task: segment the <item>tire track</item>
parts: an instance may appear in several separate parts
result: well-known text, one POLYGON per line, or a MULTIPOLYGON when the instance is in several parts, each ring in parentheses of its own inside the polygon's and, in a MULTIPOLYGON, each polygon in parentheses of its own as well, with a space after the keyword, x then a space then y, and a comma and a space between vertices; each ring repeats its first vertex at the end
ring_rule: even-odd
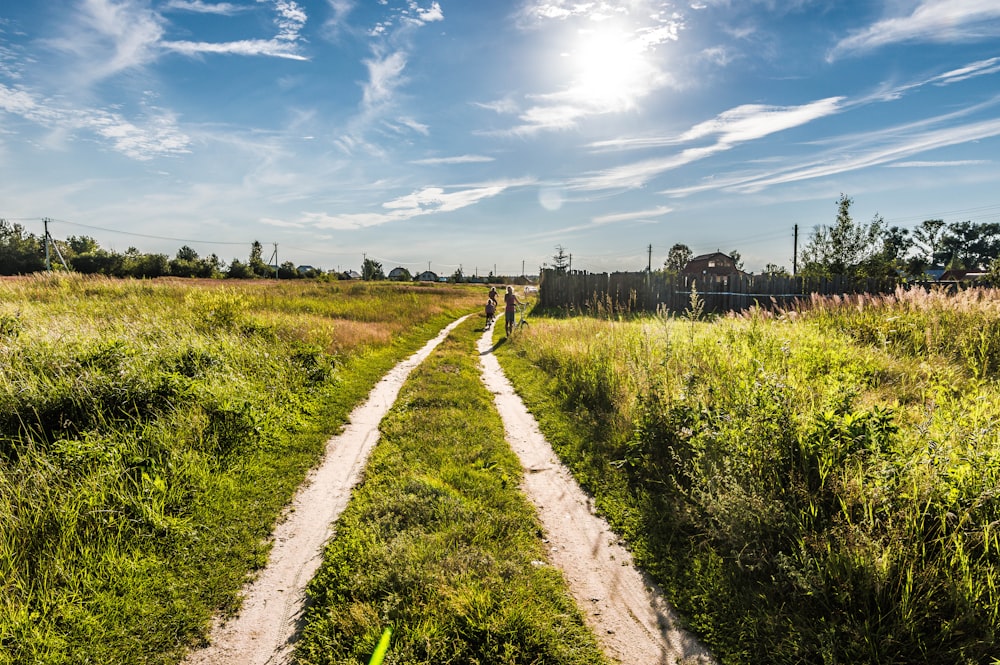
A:
POLYGON ((709 651, 691 634, 681 628, 677 614, 656 584, 634 566, 632 557, 604 520, 596 515, 592 502, 561 463, 503 372, 491 346, 491 331, 486 329, 478 344, 484 384, 494 395, 496 407, 502 418, 509 444, 519 457, 525 471, 523 488, 535 506, 545 530, 552 563, 562 570, 577 603, 608 656, 620 663, 707 664, 715 662, 709 651))

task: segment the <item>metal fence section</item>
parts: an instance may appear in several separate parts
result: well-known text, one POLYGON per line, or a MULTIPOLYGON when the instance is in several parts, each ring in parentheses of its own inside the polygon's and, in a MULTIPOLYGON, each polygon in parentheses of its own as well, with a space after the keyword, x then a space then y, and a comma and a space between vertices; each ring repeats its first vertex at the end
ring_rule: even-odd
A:
POLYGON ((696 291, 706 313, 720 313, 745 310, 755 305, 767 308, 791 306, 795 300, 813 295, 874 294, 891 293, 899 284, 898 279, 855 278, 844 276, 816 278, 764 275, 698 276, 640 272, 602 273, 561 273, 548 269, 542 272, 539 294, 539 305, 548 308, 562 308, 598 313, 634 312, 643 311, 652 312, 662 309, 672 312, 683 312, 691 306, 692 290, 696 291))

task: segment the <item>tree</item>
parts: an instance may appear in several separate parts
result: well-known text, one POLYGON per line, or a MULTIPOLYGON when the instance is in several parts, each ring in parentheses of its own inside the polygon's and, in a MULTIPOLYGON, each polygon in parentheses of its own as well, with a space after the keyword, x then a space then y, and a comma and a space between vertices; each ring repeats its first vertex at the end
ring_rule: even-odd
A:
POLYGON ((566 253, 565 248, 561 245, 557 245, 556 248, 557 252, 553 257, 553 269, 558 274, 565 274, 570 266, 570 256, 566 253))
POLYGON ((0 275, 7 275, 26 274, 45 270, 44 255, 44 249, 42 240, 33 234, 27 232, 21 224, 11 223, 4 219, 0 219, 0 275))
POLYGON ((67 239, 67 244, 69 248, 69 252, 73 255, 94 253, 100 250, 98 243, 94 238, 87 236, 69 236, 67 239))
POLYGON ((850 214, 850 207, 854 201, 846 195, 840 195, 836 220, 832 227, 821 225, 816 228, 803 250, 803 274, 809 276, 845 275, 850 276, 873 276, 886 273, 882 258, 884 243, 884 220, 877 213, 869 224, 855 223, 850 214))
POLYGON ((185 245, 180 248, 177 252, 176 257, 177 260, 189 261, 193 262, 198 260, 199 256, 197 252, 189 246, 185 245))
POLYGON ((970 270, 988 267, 996 257, 1000 255, 1000 224, 990 223, 975 223, 967 221, 949 224, 941 235, 936 256, 941 263, 958 263, 970 270))
POLYGON ((738 251, 732 250, 728 255, 733 259, 735 268, 738 270, 742 270, 744 265, 741 255, 738 251))
POLYGON ((933 219, 929 220, 925 220, 913 230, 913 237, 916 245, 923 250, 926 256, 927 264, 933 266, 935 263, 940 237, 945 225, 944 221, 940 219, 933 219))
POLYGON ((361 275, 364 280, 381 280, 385 279, 382 264, 370 258, 366 257, 363 262, 361 275))
POLYGON ((225 276, 230 279, 248 279, 254 276, 254 274, 249 265, 242 262, 237 259, 232 259, 225 276))
POLYGON ((458 267, 451 276, 449 281, 456 283, 461 283, 465 281, 465 278, 461 267, 458 267))
POLYGON ((169 274, 169 259, 167 255, 163 254, 142 254, 128 263, 128 272, 131 276, 139 278, 149 278, 165 276, 169 274))
POLYGON ((691 259, 693 255, 692 251, 687 245, 680 243, 676 243, 670 249, 664 264, 664 270, 669 273, 677 274, 684 268, 691 259))
POLYGON ((784 266, 779 266, 773 263, 767 263, 763 270, 761 274, 767 275, 787 277, 789 276, 789 272, 787 270, 784 266))
POLYGON ((294 279, 304 277, 299 272, 294 263, 290 261, 285 261, 278 267, 278 277, 282 279, 294 279))
POLYGON ((251 251, 249 258, 248 265, 252 273, 259 277, 272 277, 275 273, 275 269, 265 263, 262 257, 262 246, 260 242, 255 240, 252 244, 251 251))

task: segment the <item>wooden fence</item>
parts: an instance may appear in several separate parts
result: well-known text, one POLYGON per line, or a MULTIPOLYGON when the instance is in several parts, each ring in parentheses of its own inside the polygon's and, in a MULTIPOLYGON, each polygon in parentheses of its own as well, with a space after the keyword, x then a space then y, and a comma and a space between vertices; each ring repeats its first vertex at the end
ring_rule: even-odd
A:
POLYGON ((661 308, 677 313, 687 310, 691 304, 692 286, 696 289, 706 313, 720 313, 748 309, 756 304, 762 307, 789 306, 796 300, 815 294, 831 295, 892 292, 900 282, 894 279, 858 279, 842 276, 826 278, 785 277, 770 275, 735 275, 727 277, 674 275, 659 273, 574 273, 562 274, 551 269, 543 271, 539 291, 539 306, 601 312, 617 312, 656 311, 661 308))

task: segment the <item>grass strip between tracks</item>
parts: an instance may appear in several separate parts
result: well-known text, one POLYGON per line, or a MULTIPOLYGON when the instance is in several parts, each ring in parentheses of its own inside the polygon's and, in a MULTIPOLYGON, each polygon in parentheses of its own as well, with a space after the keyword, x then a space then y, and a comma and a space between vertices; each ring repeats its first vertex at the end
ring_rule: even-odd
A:
POLYGON ((323 566, 310 585, 311 608, 296 655, 300 663, 363 663, 374 650, 385 625, 394 628, 387 663, 604 663, 603 657, 566 589, 561 573, 546 563, 540 524, 519 486, 521 467, 505 441, 503 427, 488 391, 483 387, 473 349, 480 319, 474 317, 460 326, 411 376, 381 427, 384 436, 370 457, 365 479, 337 524, 336 535, 327 548, 323 566))

